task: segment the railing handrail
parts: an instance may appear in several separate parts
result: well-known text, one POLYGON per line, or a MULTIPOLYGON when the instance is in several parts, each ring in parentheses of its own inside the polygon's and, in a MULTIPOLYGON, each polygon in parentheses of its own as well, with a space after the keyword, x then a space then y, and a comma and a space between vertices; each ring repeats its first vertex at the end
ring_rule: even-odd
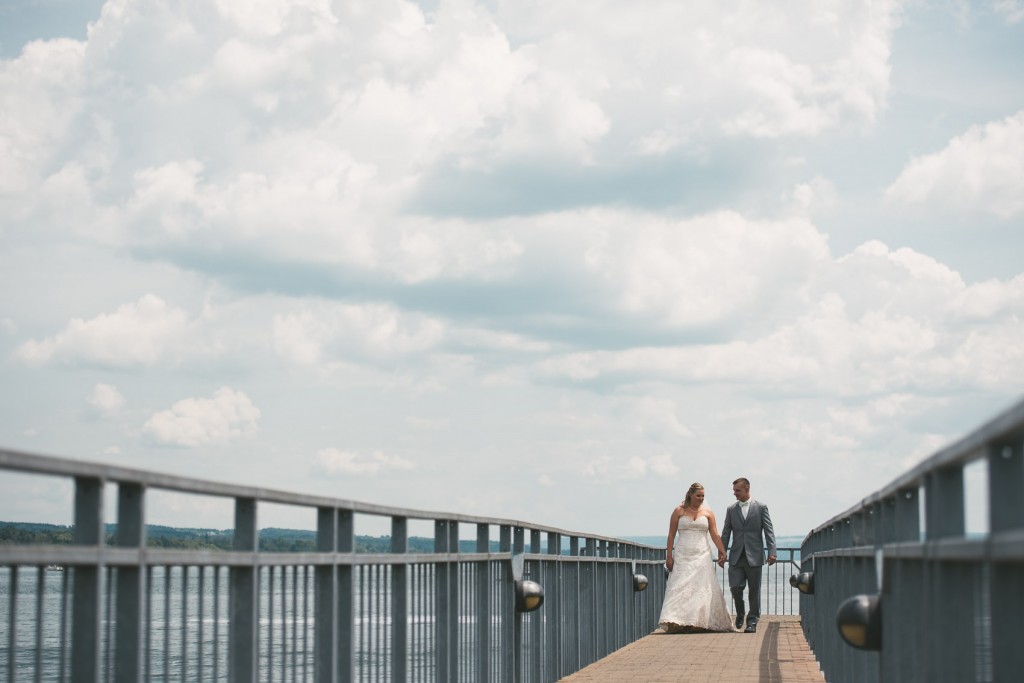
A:
POLYGON ((844 682, 898 681, 905 683, 1017 680, 1024 669, 1024 651, 1019 644, 1019 593, 1024 581, 1024 509, 1015 504, 1024 485, 1024 400, 1016 404, 921 462, 856 505, 813 529, 802 542, 802 572, 792 580, 801 589, 800 610, 804 632, 829 681, 844 682), (969 530, 969 504, 978 502, 988 516, 984 534, 969 530), (973 465, 984 465, 973 485, 969 485, 966 472, 973 465))
POLYGON ((585 538, 656 550, 664 548, 613 537, 575 531, 512 519, 488 517, 461 513, 427 511, 257 487, 253 487, 135 469, 81 460, 34 454, 0 448, 0 470, 4 469, 44 475, 68 477, 87 477, 120 484, 134 484, 162 490, 219 497, 252 499, 259 502, 317 508, 330 508, 347 510, 354 513, 385 517, 402 517, 414 520, 443 520, 459 523, 507 526, 545 533, 554 533, 566 538, 585 538))
POLYGON ((865 497, 859 502, 811 530, 804 538, 804 542, 817 532, 824 530, 904 490, 918 487, 923 484, 929 473, 941 468, 967 464, 986 456, 989 445, 994 442, 1024 439, 1024 398, 1016 404, 969 434, 943 448, 877 491, 865 497))

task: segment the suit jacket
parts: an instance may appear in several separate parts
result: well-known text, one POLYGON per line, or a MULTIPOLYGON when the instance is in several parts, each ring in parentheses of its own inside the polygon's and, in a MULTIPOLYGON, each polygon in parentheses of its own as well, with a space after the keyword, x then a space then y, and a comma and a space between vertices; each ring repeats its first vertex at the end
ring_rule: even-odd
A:
POLYGON ((727 548, 729 565, 737 563, 742 554, 749 566, 762 566, 765 561, 765 546, 767 546, 767 555, 777 555, 775 536, 771 519, 767 506, 751 498, 749 502, 747 516, 744 520, 738 501, 732 504, 727 510, 721 534, 723 545, 727 548), (733 542, 731 548, 730 538, 733 542))

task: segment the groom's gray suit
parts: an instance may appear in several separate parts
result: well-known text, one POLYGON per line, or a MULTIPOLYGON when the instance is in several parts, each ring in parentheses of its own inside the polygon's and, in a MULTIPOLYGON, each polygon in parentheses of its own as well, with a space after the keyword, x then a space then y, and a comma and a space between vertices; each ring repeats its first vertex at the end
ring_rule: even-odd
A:
POLYGON ((747 614, 747 625, 756 624, 760 615, 760 588, 762 567, 765 561, 765 546, 767 546, 767 555, 775 557, 777 553, 773 527, 767 506, 751 498, 747 502, 747 513, 744 519, 739 500, 728 507, 721 535, 723 544, 728 549, 729 581, 735 604, 738 623, 744 618, 743 592, 745 584, 749 587, 750 610, 747 614))

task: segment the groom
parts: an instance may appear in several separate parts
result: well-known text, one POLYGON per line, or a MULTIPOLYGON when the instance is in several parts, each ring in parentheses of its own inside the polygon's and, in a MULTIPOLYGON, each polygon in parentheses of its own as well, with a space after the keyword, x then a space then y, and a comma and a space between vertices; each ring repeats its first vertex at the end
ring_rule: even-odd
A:
MULTIPOLYGON (((728 548, 729 582, 736 609, 736 629, 743 628, 745 612, 743 597, 744 587, 749 587, 750 610, 747 616, 745 633, 755 633, 760 613, 760 591, 762 567, 764 563, 764 545, 767 544, 767 563, 772 566, 778 557, 773 527, 767 506, 750 498, 750 481, 744 477, 733 481, 733 493, 737 501, 727 509, 721 536, 724 546, 728 548), (734 542, 729 549, 730 537, 734 542)), ((720 566, 725 567, 726 556, 719 556, 718 561, 720 566)))

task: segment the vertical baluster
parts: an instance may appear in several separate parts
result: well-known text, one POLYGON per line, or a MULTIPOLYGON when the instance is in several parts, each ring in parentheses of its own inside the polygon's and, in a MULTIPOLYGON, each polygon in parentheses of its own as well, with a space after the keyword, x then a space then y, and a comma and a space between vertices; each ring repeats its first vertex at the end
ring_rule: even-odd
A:
POLYGON ((151 683, 152 679, 153 657, 153 625, 154 617, 152 604, 153 586, 153 573, 154 569, 151 565, 144 568, 145 594, 144 598, 145 610, 144 618, 145 626, 144 644, 143 648, 144 656, 142 664, 144 668, 145 675, 144 679, 147 683, 151 683))
POLYGON ((113 678, 113 650, 114 604, 114 596, 112 576, 114 571, 112 567, 105 567, 103 571, 104 581, 102 588, 104 592, 105 609, 102 617, 104 625, 103 633, 104 637, 101 646, 103 650, 104 666, 103 678, 108 681, 113 678))
POLYGON ((278 596, 278 606, 280 626, 278 630, 278 636, 279 650, 276 656, 278 669, 281 683, 287 683, 289 634, 287 603, 288 592, 287 587, 288 566, 283 565, 278 568, 278 584, 277 588, 278 596))
POLYGON ((370 568, 365 565, 358 565, 358 579, 356 588, 358 597, 358 604, 357 619, 359 636, 356 646, 357 671, 361 680, 364 676, 366 665, 367 639, 368 635, 367 631, 368 625, 366 599, 367 584, 366 575, 370 568))
POLYGON ((69 605, 71 599, 69 587, 71 580, 70 574, 75 570, 70 567, 65 567, 62 573, 61 584, 60 634, 59 657, 59 675, 61 682, 67 678, 68 657, 67 656, 70 640, 68 631, 69 623, 68 615, 70 610, 69 605))
POLYGON ((13 564, 10 568, 9 614, 8 635, 8 680, 12 682, 16 680, 17 626, 17 598, 19 587, 19 567, 13 564))
POLYGON ((308 565, 303 568, 303 578, 302 595, 303 607, 302 611, 303 617, 303 649, 304 655, 302 665, 302 680, 306 681, 310 680, 309 676, 308 665, 310 657, 308 631, 309 633, 309 601, 310 583, 309 579, 312 568, 308 565))
POLYGON ((197 671, 197 680, 201 681, 204 680, 205 649, 204 644, 204 622, 205 612, 204 608, 205 594, 205 573, 206 567, 200 566, 196 568, 198 573, 197 580, 197 589, 198 593, 197 608, 197 617, 198 621, 197 632, 197 659, 196 663, 197 671))
POLYGON ((292 567, 292 612, 293 616, 292 641, 292 656, 291 661, 292 683, 296 683, 298 671, 298 646, 299 616, 298 605, 299 565, 292 567))
POLYGON ((188 630, 187 626, 188 618, 188 598, 189 594, 188 587, 189 583, 188 578, 189 566, 184 564, 181 568, 181 679, 182 683, 188 683, 188 664, 189 660, 188 651, 188 630))
POLYGON ((278 578, 279 582, 278 589, 280 596, 279 602, 280 620, 281 624, 279 634, 280 649, 278 666, 280 670, 281 682, 286 683, 288 640, 287 617, 287 606, 286 602, 287 594, 287 566, 281 566, 279 569, 278 578))
POLYGON ((43 641, 44 613, 45 575, 46 570, 44 566, 37 567, 36 591, 36 600, 35 611, 36 619, 34 675, 36 683, 39 683, 42 679, 42 671, 43 667, 42 658, 43 641))
POLYGON ((275 566, 270 566, 264 571, 264 576, 268 576, 267 585, 268 625, 267 631, 266 666, 268 681, 273 682, 274 635, 274 603, 273 596, 274 588, 275 566))
POLYGON ((213 577, 213 639, 212 654, 213 680, 217 682, 220 678, 220 657, 221 653, 220 632, 220 618, 221 596, 222 574, 223 569, 220 565, 214 568, 213 577))
POLYGON ((171 607, 171 586, 172 574, 170 566, 163 566, 163 590, 164 594, 163 609, 163 677, 164 681, 170 681, 170 641, 171 625, 170 621, 171 607))

